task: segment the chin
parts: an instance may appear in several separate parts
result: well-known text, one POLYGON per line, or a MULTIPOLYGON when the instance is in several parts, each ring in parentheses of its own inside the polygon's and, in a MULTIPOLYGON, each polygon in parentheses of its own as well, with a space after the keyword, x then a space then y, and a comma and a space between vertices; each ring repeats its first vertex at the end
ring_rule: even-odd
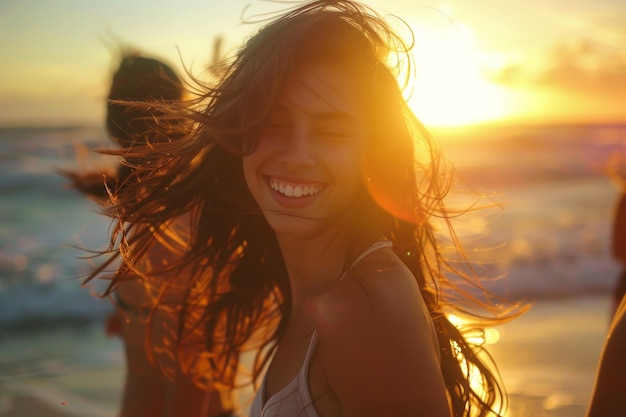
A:
POLYGON ((265 213, 265 217, 268 223, 277 235, 285 235, 300 236, 304 237, 318 232, 326 227, 325 222, 319 219, 305 217, 287 213, 265 213))

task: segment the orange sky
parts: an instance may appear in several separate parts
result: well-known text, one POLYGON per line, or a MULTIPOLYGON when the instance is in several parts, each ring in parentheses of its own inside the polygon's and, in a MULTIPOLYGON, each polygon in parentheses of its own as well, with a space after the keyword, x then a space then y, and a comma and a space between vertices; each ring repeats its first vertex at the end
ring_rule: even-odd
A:
MULTIPOLYGON (((626 19, 626 0, 527 0, 513 3, 499 0, 465 1, 366 0, 382 12, 398 15, 411 26, 416 38, 416 76, 411 104, 420 118, 428 125, 458 125, 485 122, 511 121, 529 123, 626 121, 626 19)), ((262 13, 276 6, 260 0, 182 0, 173 5, 141 0, 111 0, 107 2, 8 0, 0 3, 0 57, 0 125, 101 124, 103 119, 104 99, 115 55, 114 42, 126 43, 167 60, 182 69, 182 63, 198 71, 209 61, 212 42, 217 34, 225 36, 226 50, 232 50, 255 26, 240 24, 241 10, 249 3, 248 15, 262 13)))
POLYGON ((427 25, 425 45, 419 46, 420 22, 416 22, 418 38, 418 70, 424 73, 417 81, 423 88, 416 91, 414 100, 417 113, 428 123, 449 125, 488 121, 510 121, 527 123, 584 122, 607 122, 626 121, 626 46, 626 2, 608 1, 589 2, 575 0, 558 2, 526 2, 522 11, 507 7, 508 14, 503 10, 477 9, 476 3, 468 9, 450 6, 441 8, 454 23, 447 25, 438 25, 435 30, 427 25), (485 13, 480 17, 472 15, 481 11, 485 13))

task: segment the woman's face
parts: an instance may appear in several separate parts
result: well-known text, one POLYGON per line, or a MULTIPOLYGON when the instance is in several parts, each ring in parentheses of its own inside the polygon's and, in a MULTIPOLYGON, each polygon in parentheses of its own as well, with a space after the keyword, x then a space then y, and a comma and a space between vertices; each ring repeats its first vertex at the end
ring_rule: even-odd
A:
POLYGON ((353 209, 357 194, 362 189, 361 158, 366 142, 367 134, 364 115, 358 101, 355 83, 346 70, 327 64, 315 64, 299 70, 286 80, 275 105, 260 136, 257 148, 253 153, 243 158, 243 168, 247 185, 270 225, 279 234, 309 234, 328 226, 341 224, 353 209))

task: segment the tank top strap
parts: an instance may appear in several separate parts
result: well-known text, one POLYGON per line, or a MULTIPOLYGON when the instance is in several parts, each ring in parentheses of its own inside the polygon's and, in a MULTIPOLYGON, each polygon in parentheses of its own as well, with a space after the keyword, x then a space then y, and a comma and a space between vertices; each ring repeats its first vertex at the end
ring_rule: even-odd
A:
POLYGON ((317 329, 314 329, 309 341, 309 343, 304 361, 303 362, 304 376, 306 377, 308 374, 308 368, 310 363, 312 359, 313 354, 316 350, 318 341, 318 336, 317 329))
MULTIPOLYGON (((349 270, 356 266, 360 262, 366 257, 373 252, 382 248, 387 247, 392 247, 392 241, 382 240, 381 241, 377 241, 373 243, 362 252, 353 262, 348 269, 349 270)), ((343 280, 347 274, 347 270, 341 276, 340 280, 343 280)))

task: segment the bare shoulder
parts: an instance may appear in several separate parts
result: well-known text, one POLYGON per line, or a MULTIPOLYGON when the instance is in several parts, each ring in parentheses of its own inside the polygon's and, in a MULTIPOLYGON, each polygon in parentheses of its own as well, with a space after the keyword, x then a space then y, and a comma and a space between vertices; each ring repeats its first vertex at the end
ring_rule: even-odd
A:
POLYGON ((371 330, 373 326, 383 325, 380 330, 389 330, 389 326, 401 328, 406 327, 413 329, 422 321, 427 325, 430 321, 430 317, 414 275, 391 250, 380 250, 371 254, 348 273, 347 277, 332 287, 320 298, 318 312, 321 327, 349 325, 351 327, 360 324, 371 330))
POLYGON ((316 322, 319 338, 318 357, 330 386, 347 415, 415 415, 448 416, 449 412, 438 357, 438 348, 434 340, 432 323, 415 278, 411 272, 395 255, 391 250, 379 250, 367 257, 343 280, 335 285, 321 297, 316 306, 316 322))

